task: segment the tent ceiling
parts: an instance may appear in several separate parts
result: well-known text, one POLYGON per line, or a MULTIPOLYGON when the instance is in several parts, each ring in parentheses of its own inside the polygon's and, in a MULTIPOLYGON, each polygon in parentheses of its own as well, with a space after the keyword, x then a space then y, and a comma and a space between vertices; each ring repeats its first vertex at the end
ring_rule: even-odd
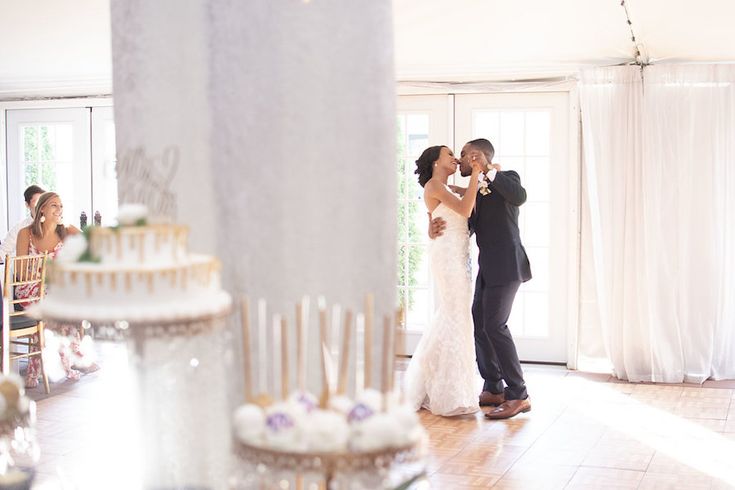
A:
MULTIPOLYGON (((393 0, 396 48, 395 57, 398 80, 442 80, 446 81, 519 79, 573 73, 580 65, 602 65, 631 61, 635 53, 620 0, 393 0)), ((37 92, 69 92, 73 86, 88 94, 110 90, 111 70, 109 0, 76 0, 72 3, 55 0, 0 0, 0 98, 37 92)), ((626 0, 638 39, 644 46, 644 52, 654 61, 735 61, 735 31, 731 25, 735 12, 735 1, 726 0, 626 0)))
MULTIPOLYGON (((452 0, 394 0, 397 75, 399 80, 498 80, 568 73, 583 65, 601 65, 632 61, 636 56, 624 10, 619 0, 452 0)), ((643 51, 651 60, 670 61, 735 61, 735 32, 732 28, 732 20, 735 16, 735 3, 730 0, 626 0, 637 41, 643 44, 643 51)))

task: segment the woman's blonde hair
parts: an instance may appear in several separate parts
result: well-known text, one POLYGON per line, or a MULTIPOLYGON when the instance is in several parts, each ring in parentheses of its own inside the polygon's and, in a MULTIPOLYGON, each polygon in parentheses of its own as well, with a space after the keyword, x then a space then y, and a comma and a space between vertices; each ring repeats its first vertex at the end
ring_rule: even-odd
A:
MULTIPOLYGON (((30 227, 30 231, 32 236, 40 239, 43 238, 43 224, 41 220, 42 216, 41 210, 46 204, 50 200, 54 198, 61 198, 56 192, 44 192, 39 198, 36 204, 34 219, 30 227)), ((63 240, 66 234, 66 229, 64 225, 60 224, 56 227, 55 231, 59 238, 63 240)))

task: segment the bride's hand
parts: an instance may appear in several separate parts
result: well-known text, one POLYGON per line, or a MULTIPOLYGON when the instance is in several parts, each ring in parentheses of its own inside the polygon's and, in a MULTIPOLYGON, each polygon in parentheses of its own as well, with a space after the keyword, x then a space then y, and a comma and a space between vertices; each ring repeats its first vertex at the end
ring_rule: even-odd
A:
POLYGON ((484 155, 480 152, 473 152, 470 156, 470 162, 473 173, 476 172, 480 172, 484 171, 485 167, 486 160, 484 155))

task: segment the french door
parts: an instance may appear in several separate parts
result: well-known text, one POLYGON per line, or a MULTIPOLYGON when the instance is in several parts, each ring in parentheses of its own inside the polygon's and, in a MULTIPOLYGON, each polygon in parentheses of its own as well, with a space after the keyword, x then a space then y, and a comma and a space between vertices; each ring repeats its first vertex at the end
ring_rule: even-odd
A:
MULTIPOLYGON (((567 363, 567 333, 573 325, 575 301, 569 298, 577 292, 572 286, 576 270, 576 208, 578 189, 575 184, 578 171, 570 158, 568 93, 458 95, 450 96, 404 96, 399 98, 399 140, 415 141, 415 147, 399 153, 399 168, 406 183, 398 187, 408 186, 414 190, 399 196, 403 213, 409 215, 409 220, 399 214, 399 223, 414 222, 420 238, 413 239, 399 227, 399 249, 414 251, 399 256, 404 264, 399 279, 399 292, 407 311, 406 321, 408 333, 407 354, 411 352, 422 330, 429 324, 434 307, 431 277, 426 255, 426 214, 411 164, 425 147, 436 144, 447 144, 458 154, 465 142, 480 137, 489 139, 495 146, 495 161, 504 169, 518 171, 529 198, 520 209, 521 236, 531 263, 534 278, 521 286, 515 301, 509 324, 522 360, 567 363), (422 119, 433 132, 401 126, 402 117, 407 122, 409 117, 422 119)), ((466 180, 457 174, 454 182, 466 186, 466 180)), ((477 249, 472 239, 475 274, 477 249)))
POLYGON ((78 227, 80 215, 84 211, 88 218, 88 224, 92 223, 95 211, 99 211, 105 223, 109 223, 117 214, 117 186, 115 172, 115 146, 112 107, 78 107, 74 108, 30 109, 10 109, 6 112, 8 228, 22 220, 26 214, 23 198, 23 189, 34 183, 49 191, 58 192, 64 205, 64 222, 78 227))
POLYGON ((452 131, 451 100, 441 96, 407 96, 399 98, 397 122, 398 129, 397 156, 398 191, 398 297, 405 310, 407 330, 405 346, 396 346, 406 350, 397 354, 412 354, 423 332, 429 324, 434 310, 433 284, 429 270, 428 253, 428 216, 423 200, 423 188, 419 185, 415 173, 415 161, 426 147, 436 145, 447 145, 452 131))

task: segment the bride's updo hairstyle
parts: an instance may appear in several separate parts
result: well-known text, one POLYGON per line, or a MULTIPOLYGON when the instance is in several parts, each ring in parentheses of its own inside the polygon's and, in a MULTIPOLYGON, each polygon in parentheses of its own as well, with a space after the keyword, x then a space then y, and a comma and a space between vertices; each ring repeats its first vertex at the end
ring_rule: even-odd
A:
POLYGON ((440 158, 441 149, 446 146, 441 145, 437 146, 432 146, 424 150, 420 157, 416 161, 417 168, 414 173, 418 175, 418 181, 421 186, 424 187, 426 183, 430 180, 433 174, 433 164, 440 158))

